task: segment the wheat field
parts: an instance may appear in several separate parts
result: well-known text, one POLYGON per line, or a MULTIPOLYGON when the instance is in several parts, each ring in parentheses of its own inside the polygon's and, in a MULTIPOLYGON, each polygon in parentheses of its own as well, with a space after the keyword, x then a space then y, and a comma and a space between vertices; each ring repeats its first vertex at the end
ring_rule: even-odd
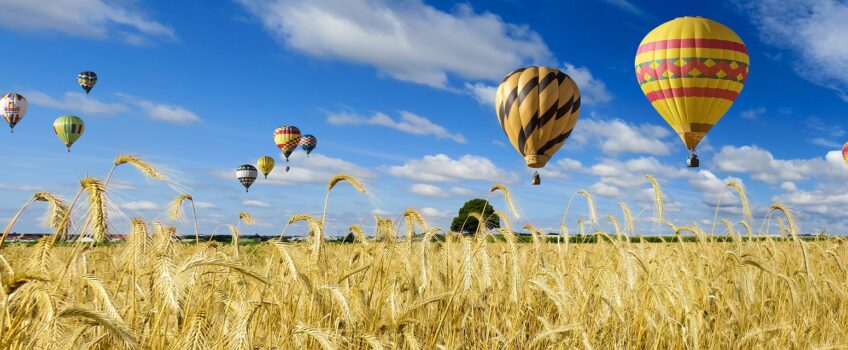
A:
MULTIPOLYGON (((844 238, 820 236, 813 240, 800 240, 790 210, 775 204, 769 214, 781 213, 779 237, 752 229, 747 219, 736 225, 723 218, 717 231, 669 225, 676 234, 694 237, 692 242, 649 243, 639 240, 627 207, 623 205, 623 226, 610 214, 615 232, 593 231, 594 242, 577 244, 566 230, 554 241, 529 224, 523 228, 532 234, 531 242, 518 242, 507 213, 497 212, 503 228, 462 236, 431 227, 415 209, 408 209, 398 221, 377 217, 376 232, 367 236, 359 226, 351 227, 357 242, 345 244, 327 243, 322 231, 331 189, 346 182, 364 194, 367 190, 354 178, 343 174, 329 181, 323 215, 293 215, 287 223, 305 222, 310 231, 306 242, 287 243, 277 240, 251 245, 239 244, 239 225, 253 223, 249 213, 239 213, 237 224, 228 226, 234 243, 209 242, 182 243, 168 224, 134 218, 127 243, 112 245, 77 242, 68 246, 56 244, 69 230, 99 239, 109 234, 107 207, 108 180, 84 179, 80 185, 90 206, 83 225, 68 224, 78 196, 69 203, 48 193, 37 193, 24 207, 34 202, 48 202, 47 222, 57 233, 31 246, 5 244, 0 252, 0 349, 576 349, 843 349, 848 347, 848 273, 844 264, 848 256, 844 238)), ((171 218, 181 217, 183 204, 194 199, 182 193, 171 203, 171 218)), ((646 179, 655 186, 657 217, 663 217, 661 189, 653 178, 646 179)), ((580 192, 591 208, 590 221, 598 223, 590 192, 580 192)), ((508 188, 495 184, 491 192, 501 192, 513 209, 508 188)), ((129 159, 140 171, 155 169, 139 159, 129 159)), ((742 186, 727 184, 745 197, 742 186)), ((7 235, 17 216, 5 227, 7 235)))

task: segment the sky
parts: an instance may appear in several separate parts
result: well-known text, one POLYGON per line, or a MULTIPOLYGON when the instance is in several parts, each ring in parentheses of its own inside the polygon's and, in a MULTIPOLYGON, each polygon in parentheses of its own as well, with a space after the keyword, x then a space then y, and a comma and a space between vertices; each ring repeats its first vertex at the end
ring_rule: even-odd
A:
MULTIPOLYGON (((0 91, 21 93, 29 100, 29 111, 12 134, 0 133, 0 159, 7 174, 0 179, 0 217, 7 221, 35 191, 47 190, 70 199, 85 176, 105 177, 116 155, 132 153, 161 167, 178 185, 147 180, 128 165, 117 168, 108 193, 113 233, 124 232, 131 217, 177 225, 181 233, 193 233, 189 220, 173 223, 162 213, 180 190, 194 195, 202 233, 227 233, 222 224, 236 224, 239 211, 253 214, 258 224, 242 228, 242 234, 279 235, 289 217, 297 212, 320 216, 329 177, 344 171, 366 183, 367 198, 343 183, 331 192, 326 234, 342 236, 353 223, 373 231, 375 213, 396 219, 405 208, 418 208, 432 224, 447 228, 464 200, 487 197, 493 183, 508 185, 521 215, 512 226, 527 224, 558 232, 566 207, 580 188, 592 192, 600 216, 612 215, 623 221, 619 202, 629 204, 643 232, 655 232, 653 194, 643 175, 654 175, 663 187, 667 220, 709 229, 723 185, 732 180, 746 185, 757 228, 774 202, 789 207, 803 232, 848 233, 848 168, 842 160, 848 93, 848 2, 831 0, 637 2, 630 0, 560 1, 494 1, 270 0, 151 1, 147 0, 0 0, 6 15, 0 26, 8 54, 1 56, 0 91), (749 47, 751 71, 740 97, 699 147, 701 169, 686 169, 686 147, 645 99, 634 77, 633 57, 640 41, 653 28, 678 16, 705 16, 732 28, 749 47), (578 83, 584 102, 573 135, 542 171, 542 186, 530 186, 531 171, 512 147, 498 124, 493 105, 495 87, 508 72, 527 65, 545 65, 562 69, 578 83), (295 151, 287 173, 271 134, 279 125, 294 125, 319 139, 311 157, 295 151), (267 180, 259 178, 247 194, 235 178, 235 168, 265 155, 275 156, 278 166, 267 180), (68 154, 51 129, 52 120, 68 113, 84 118, 87 131, 68 154), (95 71, 100 79, 88 97, 76 83, 76 74, 85 70, 95 71)), ((25 212, 15 231, 44 232, 39 220, 46 207, 39 202, 25 212)), ((732 191, 723 192, 719 219, 742 220, 740 201, 732 191)), ((573 233, 578 219, 587 220, 587 204, 577 196, 564 220, 573 233)), ((491 200, 496 208, 506 210, 502 194, 494 193, 491 200)), ((305 228, 297 224, 287 234, 302 234, 305 228)), ((612 230, 608 219, 599 228, 612 230)))

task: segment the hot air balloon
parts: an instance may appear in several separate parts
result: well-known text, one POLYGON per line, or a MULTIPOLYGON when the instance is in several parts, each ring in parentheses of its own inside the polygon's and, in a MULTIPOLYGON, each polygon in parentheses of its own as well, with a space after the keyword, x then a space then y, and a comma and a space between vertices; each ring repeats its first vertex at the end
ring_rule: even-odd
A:
POLYGON ((258 159, 257 164, 258 169, 262 172, 265 178, 267 179, 268 174, 272 171, 275 165, 275 162, 273 158, 269 156, 263 156, 258 159))
POLYGON ((97 76, 94 72, 90 71, 84 71, 79 73, 77 77, 78 84, 85 90, 86 94, 88 94, 97 82, 97 76))
POLYGON ((640 44, 635 59, 636 77, 644 93, 655 109, 679 135, 690 152, 690 157, 687 163, 688 167, 699 167, 699 162, 695 148, 708 132, 724 115, 741 92, 749 72, 749 57, 745 45, 736 33, 720 23, 701 17, 681 17, 665 23, 651 31, 640 44))
MULTIPOLYGON (((288 163, 289 157, 298 146, 301 138, 301 132, 296 126, 281 126, 274 131, 274 140, 277 146, 280 150, 287 163, 288 163)), ((288 171, 290 167, 286 166, 286 171, 288 171)))
POLYGON ((236 174, 238 180, 245 188, 247 193, 249 191, 249 187, 253 184, 256 179, 258 175, 257 169, 253 165, 247 164, 243 164, 237 169, 236 174))
MULTIPOLYGON (((497 90, 495 107, 499 122, 512 145, 525 160, 529 168, 543 168, 554 153, 560 149, 570 135, 578 119, 581 101, 579 89, 575 82, 566 74, 554 68, 530 66, 516 70, 505 77, 497 90)), ((539 174, 535 171, 532 184, 538 185, 540 181, 539 174)))
POLYGON ((77 141, 84 131, 84 123, 82 119, 76 116, 68 115, 61 116, 54 121, 53 126, 54 131, 58 137, 66 146, 69 152, 72 145, 77 141))
POLYGON ((842 154, 844 159, 847 165, 848 163, 848 143, 847 141, 843 147, 842 152, 842 154))
POLYGON ((302 137, 300 141, 300 145, 302 149, 306 152, 307 156, 308 158, 310 154, 316 147, 317 145, 317 138, 311 134, 307 134, 302 137))
POLYGON ((27 111, 28 105, 25 97, 16 93, 7 93, 0 100, 0 113, 10 126, 12 132, 14 132, 15 125, 23 118, 27 111))

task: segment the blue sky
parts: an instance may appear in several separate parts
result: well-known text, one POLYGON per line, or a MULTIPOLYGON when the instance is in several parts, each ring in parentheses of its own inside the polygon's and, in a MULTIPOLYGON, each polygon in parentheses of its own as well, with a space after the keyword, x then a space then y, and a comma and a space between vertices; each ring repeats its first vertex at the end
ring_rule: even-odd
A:
MULTIPOLYGON (((838 151, 845 140, 845 113, 848 101, 848 23, 848 4, 831 0, 760 1, 756 4, 683 1, 659 4, 620 0, 573 2, 551 1, 348 1, 248 0, 207 2, 71 0, 52 1, 0 0, 9 15, 0 25, 7 51, 0 88, 27 96, 30 110, 13 134, 0 133, 1 158, 7 173, 0 182, 0 217, 9 218, 35 190, 48 190, 70 198, 84 176, 105 177, 116 154, 132 153, 161 166, 197 199, 201 230, 208 233, 236 220, 240 211, 252 213, 259 223, 243 232, 278 233, 291 213, 320 214, 327 179, 335 173, 348 172, 364 179, 372 196, 369 201, 345 185, 333 191, 327 233, 343 233, 350 223, 373 227, 373 212, 395 217, 406 207, 418 208, 435 224, 445 226, 466 199, 485 196, 492 183, 505 183, 511 188, 522 215, 516 226, 527 222, 548 229, 558 228, 565 205, 576 191, 585 188, 594 194, 600 213, 621 216, 618 202, 627 202, 640 217, 640 226, 649 231, 652 199, 644 174, 654 174, 664 186, 668 219, 679 225, 693 223, 709 228, 720 188, 729 180, 741 181, 748 189, 758 226, 772 202, 781 202, 794 211, 804 231, 847 232, 848 171, 838 151), (668 20, 685 15, 707 16, 734 29, 749 47, 752 72, 738 100, 701 146, 702 169, 685 169, 686 149, 645 99, 633 76, 633 56, 646 32, 668 20), (503 135, 492 107, 493 89, 507 72, 532 63, 562 68, 578 82, 585 101, 573 136, 545 169, 542 186, 529 186, 529 171, 503 135), (259 179, 247 195, 234 177, 235 168, 269 154, 281 162, 272 138, 273 128, 287 123, 319 137, 318 147, 310 158, 296 152, 288 174, 278 167, 269 180, 259 179), (84 118, 88 129, 69 155, 50 129, 53 118, 70 113, 84 118), (88 97, 75 82, 77 72, 93 69, 101 79, 88 97)), ((143 179, 126 165, 117 169, 111 193, 115 231, 121 231, 130 217, 167 221, 162 212, 176 192, 170 187, 143 179)), ((738 198, 725 194, 720 216, 736 221, 742 218, 738 198)), ((16 229, 43 232, 37 221, 43 208, 34 205, 16 229)), ((577 219, 588 214, 584 202, 575 200, 567 222, 573 231, 577 219)), ((182 232, 190 232, 189 222, 177 223, 182 232)), ((500 195, 494 196, 495 206, 504 207, 500 195)))

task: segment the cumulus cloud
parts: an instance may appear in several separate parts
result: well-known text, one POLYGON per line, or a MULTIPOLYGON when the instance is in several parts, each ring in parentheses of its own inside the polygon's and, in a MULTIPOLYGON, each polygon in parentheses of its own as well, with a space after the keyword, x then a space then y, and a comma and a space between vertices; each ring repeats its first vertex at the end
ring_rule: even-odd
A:
POLYGON ((410 189, 411 192, 425 197, 440 198, 445 198, 449 197, 448 193, 441 188, 437 186, 426 184, 419 183, 411 186, 410 189))
POLYGON ((452 187, 450 190, 451 193, 461 196, 471 196, 471 195, 475 194, 475 192, 469 189, 461 187, 452 187))
POLYGON ((848 3, 837 0, 764 0, 760 1, 737 1, 738 6, 750 15, 751 20, 759 31, 760 37, 775 46, 789 50, 799 59, 793 60, 795 72, 803 78, 836 91, 844 100, 848 101, 848 43, 845 39, 845 33, 848 33, 848 3))
POLYGON ((0 190, 16 191, 31 192, 35 192, 44 191, 45 189, 44 187, 37 185, 30 185, 12 184, 0 183, 0 190))
POLYGON ((441 211, 437 209, 430 207, 425 207, 420 210, 422 215, 428 218, 437 219, 443 219, 452 217, 454 215, 449 211, 441 211))
POLYGON ((581 97, 581 102, 588 105, 607 102, 613 99, 613 95, 607 88, 604 82, 593 76, 593 75, 587 67, 577 67, 569 63, 564 63, 564 67, 563 71, 571 77, 577 84, 579 88, 581 97))
POLYGON ((756 120, 766 113, 766 108, 762 107, 758 107, 754 108, 751 108, 744 111, 741 114, 742 117, 749 120, 756 120))
POLYGON ((839 124, 827 123, 816 117, 811 117, 806 119, 805 123, 808 133, 813 135, 813 137, 807 140, 812 144, 831 149, 842 149, 842 140, 846 132, 839 124))
POLYGON ((271 203, 259 200, 251 199, 246 200, 242 201, 242 205, 249 207, 260 208, 269 208, 273 207, 271 203))
POLYGON ((191 111, 183 107, 159 103, 124 94, 118 93, 117 96, 124 98, 127 102, 140 108, 149 118, 174 124, 185 125, 202 121, 200 117, 191 111))
POLYGON ((194 202, 195 208, 200 209, 208 209, 215 208, 217 207, 214 203, 198 201, 196 202, 194 202))
POLYGON ((161 209, 159 205, 155 203, 147 201, 131 201, 121 205, 121 208, 125 209, 138 211, 151 210, 156 210, 161 209))
MULTIPOLYGON (((326 184, 330 178, 339 173, 346 173, 354 176, 363 181, 373 178, 375 174, 371 171, 354 163, 341 159, 313 153, 307 162, 305 153, 299 152, 295 152, 290 158, 292 164, 289 172, 285 172, 285 164, 278 164, 275 168, 269 175, 267 180, 263 179, 264 183, 277 186, 288 186, 300 184, 326 184)), ((215 172, 215 177, 231 180, 233 175, 231 170, 220 170, 215 172)))
POLYGON ((756 180, 772 184, 779 183, 783 181, 800 181, 815 178, 831 178, 848 179, 848 172, 844 172, 844 162, 839 151, 830 151, 825 158, 797 159, 783 160, 775 158, 770 152, 754 146, 744 146, 740 147, 730 146, 724 146, 713 160, 719 170, 730 173, 746 173, 756 180))
MULTIPOLYGON (((576 82, 579 87, 581 95, 581 102, 585 105, 589 105, 607 102, 613 99, 613 95, 607 88, 604 82, 594 76, 588 67, 578 67, 566 62, 561 70, 570 76, 576 82)), ((466 92, 475 97, 479 103, 485 106, 493 106, 496 99, 497 86, 477 82, 479 83, 466 83, 465 88, 466 92)))
POLYGON ((42 92, 36 91, 28 91, 23 93, 29 103, 60 110, 78 112, 86 115, 97 114, 114 114, 127 111, 128 109, 126 105, 119 103, 104 103, 93 97, 87 96, 83 93, 79 92, 67 92, 60 97, 54 97, 42 92))
POLYGON ((587 118, 579 121, 569 142, 566 146, 580 147, 588 143, 592 143, 598 146, 603 153, 610 155, 616 155, 628 153, 659 155, 667 155, 671 153, 671 146, 665 140, 671 133, 668 128, 650 124, 637 125, 618 119, 607 120, 596 118, 587 118))
POLYGON ((1 0, 0 4, 6 13, 15 14, 0 21, 0 25, 11 30, 29 32, 59 32, 75 36, 102 39, 113 37, 117 37, 131 44, 147 44, 156 39, 176 39, 173 29, 163 24, 149 18, 132 6, 132 2, 99 0, 52 0, 48 3, 40 1, 24 0, 1 0))
POLYGON ((389 166, 389 173, 395 176, 425 182, 447 182, 465 180, 477 180, 493 182, 505 182, 510 183, 517 180, 517 176, 499 168, 488 158, 471 155, 465 155, 457 159, 453 159, 445 154, 426 155, 422 159, 410 160, 399 166, 389 166))
POLYGON ((459 143, 465 143, 467 142, 464 136, 458 133, 451 133, 444 127, 434 123, 426 117, 422 117, 410 112, 404 111, 400 111, 400 120, 396 120, 383 113, 378 112, 369 117, 346 112, 331 113, 327 115, 327 120, 330 124, 337 125, 374 125, 386 127, 407 133, 417 135, 433 136, 439 139, 449 139, 459 143))
POLYGON ((478 13, 467 4, 456 5, 452 12, 445 12, 417 0, 398 2, 386 0, 367 1, 363 0, 338 1, 330 0, 239 0, 263 25, 276 39, 293 49, 313 56, 348 61, 375 67, 382 73, 399 80, 418 83, 440 88, 448 87, 449 75, 456 75, 469 80, 496 80, 514 68, 528 63, 548 60, 551 54, 539 35, 525 26, 508 23, 498 16, 489 12, 478 13))
POLYGON ((496 99, 497 86, 490 85, 483 83, 466 83, 465 86, 466 91, 474 97, 481 104, 485 106, 494 106, 496 99))

